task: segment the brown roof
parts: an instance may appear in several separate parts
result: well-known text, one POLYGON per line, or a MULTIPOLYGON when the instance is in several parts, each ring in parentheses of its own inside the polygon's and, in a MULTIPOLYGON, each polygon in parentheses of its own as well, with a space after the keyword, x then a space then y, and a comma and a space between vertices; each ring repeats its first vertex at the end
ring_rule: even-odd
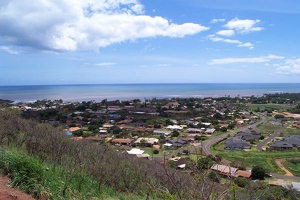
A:
POLYGON ((112 142, 115 143, 131 143, 131 139, 127 138, 128 139, 119 138, 115 138, 117 139, 113 139, 112 142))
POLYGON ((71 132, 77 131, 82 129, 78 127, 71 127, 67 130, 71 132))
POLYGON ((251 172, 242 170, 238 170, 236 173, 238 177, 242 177, 249 178, 251 177, 251 172))
POLYGON ((90 136, 85 138, 86 140, 99 141, 103 140, 103 138, 96 136, 90 136))

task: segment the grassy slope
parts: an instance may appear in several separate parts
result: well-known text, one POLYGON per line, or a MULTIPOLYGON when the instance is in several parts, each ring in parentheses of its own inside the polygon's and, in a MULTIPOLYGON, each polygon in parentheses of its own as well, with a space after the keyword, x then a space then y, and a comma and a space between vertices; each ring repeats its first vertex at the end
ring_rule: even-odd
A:
POLYGON ((88 175, 79 173, 73 174, 62 168, 49 165, 27 155, 15 149, 5 150, 7 149, 0 148, 0 172, 9 176, 12 180, 11 186, 19 188, 25 192, 37 198, 45 197, 52 199, 125 199, 140 199, 144 197, 131 194, 119 193, 109 187, 103 186, 99 189, 98 182, 89 177, 88 175))

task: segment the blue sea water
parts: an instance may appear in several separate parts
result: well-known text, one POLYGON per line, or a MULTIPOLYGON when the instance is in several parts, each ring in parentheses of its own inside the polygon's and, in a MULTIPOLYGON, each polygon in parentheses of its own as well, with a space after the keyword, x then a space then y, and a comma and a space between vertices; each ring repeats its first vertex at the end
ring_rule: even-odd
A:
POLYGON ((58 99, 62 99, 65 101, 87 101, 91 100, 100 101, 104 99, 113 100, 117 99, 122 100, 153 98, 191 97, 197 97, 201 98, 208 97, 218 97, 229 96, 233 97, 238 96, 262 96, 263 94, 278 93, 300 93, 300 83, 219 83, 197 83, 195 84, 106 84, 84 85, 45 85, 23 86, 0 86, 0 99, 7 99, 19 102, 27 102, 45 99, 53 100, 58 99))

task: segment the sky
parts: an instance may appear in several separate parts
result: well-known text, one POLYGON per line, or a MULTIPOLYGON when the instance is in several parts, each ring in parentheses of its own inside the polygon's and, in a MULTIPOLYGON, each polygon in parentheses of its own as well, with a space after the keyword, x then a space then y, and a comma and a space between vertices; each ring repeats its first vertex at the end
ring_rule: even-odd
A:
POLYGON ((22 0, 0 1, 0 85, 46 85, 69 84, 103 84, 126 83, 300 83, 300 0, 294 0, 141 0, 31 0, 30 2, 22 0))

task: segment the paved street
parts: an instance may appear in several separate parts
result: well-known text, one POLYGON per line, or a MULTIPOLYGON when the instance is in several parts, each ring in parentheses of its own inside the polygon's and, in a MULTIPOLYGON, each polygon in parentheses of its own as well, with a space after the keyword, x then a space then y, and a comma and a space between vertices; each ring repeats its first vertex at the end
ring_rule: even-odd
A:
MULTIPOLYGON (((225 133, 221 135, 213 138, 213 139, 208 140, 203 142, 202 145, 202 149, 204 154, 207 155, 214 155, 211 151, 210 149, 211 145, 212 145, 222 140, 227 137, 228 133, 225 133)), ((233 136, 237 134, 238 132, 243 131, 244 131, 250 128, 256 130, 256 126, 260 124, 265 122, 266 121, 266 117, 263 115, 261 118, 261 120, 249 126, 241 128, 230 133, 231 136, 233 136)))

